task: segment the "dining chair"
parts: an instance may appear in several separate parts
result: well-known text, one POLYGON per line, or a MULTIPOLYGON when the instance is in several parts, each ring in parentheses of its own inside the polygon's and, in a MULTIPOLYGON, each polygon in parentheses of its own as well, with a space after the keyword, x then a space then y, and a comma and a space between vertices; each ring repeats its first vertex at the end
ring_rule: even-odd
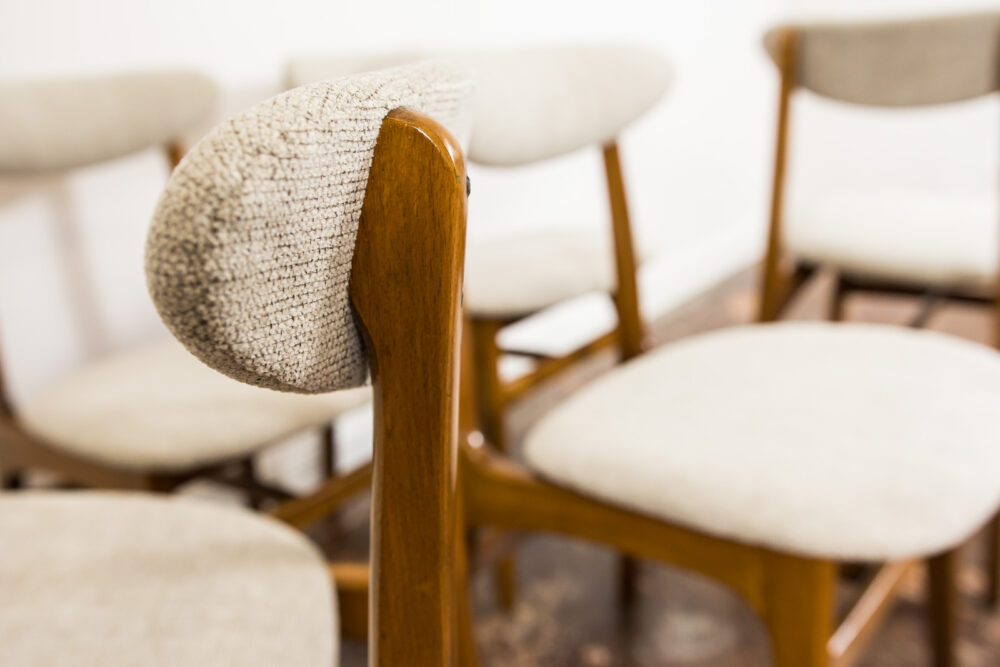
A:
MULTIPOLYGON (((16 405, 0 375, 0 480, 6 489, 23 486, 26 472, 38 469, 57 473, 65 482, 97 487, 169 491, 194 478, 210 478, 241 488, 255 506, 269 499, 288 499, 288 491, 260 480, 253 471, 253 457, 265 447, 307 428, 321 429, 324 436, 324 473, 332 473, 332 419, 369 401, 365 388, 306 398, 268 392, 232 381, 208 369, 171 340, 142 344, 105 355, 62 376, 16 405)), ((202 74, 186 71, 153 71, 75 79, 32 81, 0 84, 0 176, 15 177, 54 174, 99 163, 162 146, 172 169, 183 157, 182 137, 207 120, 218 94, 214 83, 202 74)))
MULTIPOLYGON (((442 62, 422 64, 302 87, 270 99, 222 123, 196 145, 172 175, 156 209, 147 239, 146 266, 149 293, 168 328, 194 356, 220 373, 269 391, 323 393, 371 382, 374 396, 375 468, 373 487, 370 665, 430 667, 457 665, 455 636, 457 493, 457 376, 466 207, 466 179, 461 149, 443 125, 459 125, 470 88, 467 74, 442 62)), ((120 491, 0 493, 0 664, 38 666, 74 664, 337 665, 337 608, 327 564, 303 534, 270 517, 190 499, 120 491)))
MULTIPOLYGON (((658 102, 670 84, 671 70, 660 54, 637 46, 608 44, 543 47, 513 50, 455 52, 438 54, 470 68, 476 79, 468 157, 470 162, 495 167, 516 168, 595 147, 601 150, 610 210, 610 223, 606 232, 576 226, 558 227, 540 221, 534 229, 485 242, 471 243, 467 255, 464 307, 472 343, 479 420, 483 434, 495 447, 509 451, 505 422, 507 411, 541 384, 570 370, 602 349, 620 351, 622 360, 631 358, 643 350, 644 336, 637 284, 637 267, 648 255, 644 246, 634 244, 617 137, 658 102), (499 340, 502 330, 552 307, 589 293, 609 293, 617 312, 617 328, 571 351, 555 356, 533 350, 504 348, 499 340), (505 357, 518 357, 532 361, 531 371, 507 381, 499 370, 505 357)), ((285 80, 292 86, 342 73, 409 61, 422 55, 413 51, 387 54, 304 57, 290 61, 285 80)), ((505 608, 513 606, 515 585, 513 560, 503 559, 498 570, 498 595, 505 608)), ((628 580, 631 566, 626 560, 622 575, 628 580)))
MULTIPOLYGON (((768 31, 764 43, 780 74, 775 155, 769 231, 761 285, 759 320, 778 320, 798 293, 822 267, 834 273, 829 319, 843 320, 846 299, 853 293, 876 293, 920 297, 921 307, 909 325, 922 328, 930 319, 937 307, 948 301, 982 305, 993 309, 995 345, 1000 346, 1000 302, 996 300, 1000 241, 997 199, 913 190, 838 191, 803 199, 795 207, 786 205, 789 142, 794 94, 801 89, 826 99, 889 110, 944 105, 991 95, 998 91, 997 65, 1000 60, 1000 13, 992 12, 902 20, 784 25, 768 31)), ((993 605, 1000 603, 1000 525, 993 525, 990 543, 989 597, 993 605)))

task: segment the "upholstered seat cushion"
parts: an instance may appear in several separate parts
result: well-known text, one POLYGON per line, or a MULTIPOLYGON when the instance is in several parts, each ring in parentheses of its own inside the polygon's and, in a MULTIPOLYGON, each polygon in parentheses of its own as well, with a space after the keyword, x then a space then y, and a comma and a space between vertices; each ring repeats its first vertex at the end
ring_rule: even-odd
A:
POLYGON ((288 394, 246 385, 219 374, 198 361, 178 343, 172 340, 138 347, 88 365, 45 388, 18 410, 25 429, 52 445, 97 461, 131 469, 176 470, 207 464, 250 453, 304 428, 328 423, 332 418, 369 400, 370 389, 362 388, 312 396, 288 394))
POLYGON ((525 438, 525 453, 528 463, 545 477, 597 498, 714 535, 794 553, 829 558, 879 560, 931 554, 959 544, 996 512, 1000 495, 1000 357, 993 349, 935 333, 864 324, 789 323, 739 327, 688 339, 650 353, 601 377, 542 419, 525 438))
POLYGON ((838 267, 847 272, 867 277, 941 286, 991 285, 995 282, 1000 244, 1000 211, 994 198, 984 197, 935 195, 918 192, 883 192, 879 193, 851 193, 812 198, 790 208, 785 224, 785 245, 794 256, 838 267))
MULTIPOLYGON (((467 250, 464 304, 468 313, 474 316, 504 318, 525 316, 566 300, 592 292, 613 290, 617 282, 610 234, 606 229, 556 229, 516 235, 470 244, 467 250)), ((642 244, 636 244, 637 261, 647 257, 647 248, 642 244)))
POLYGON ((45 667, 76 665, 142 665, 259 666, 286 665, 328 667, 336 662, 337 620, 334 591, 321 554, 300 534, 273 520, 238 509, 218 507, 190 500, 108 492, 52 493, 0 494, 0 664, 45 667))
POLYGON ((216 85, 204 75, 188 71, 154 71, 82 78, 0 83, 0 172, 37 172, 72 168, 110 159, 181 138, 212 111, 217 95, 216 85))

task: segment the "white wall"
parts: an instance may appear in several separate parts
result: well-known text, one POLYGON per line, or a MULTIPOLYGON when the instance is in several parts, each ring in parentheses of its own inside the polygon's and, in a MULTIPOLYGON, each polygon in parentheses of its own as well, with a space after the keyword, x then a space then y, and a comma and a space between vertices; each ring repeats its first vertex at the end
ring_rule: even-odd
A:
MULTIPOLYGON (((668 3, 641 0, 554 2, 531 0, 369 0, 363 2, 336 0, 202 0, 77 2, 73 0, 35 0, 7 6, 0 28, 0 79, 180 64, 202 68, 218 78, 225 91, 224 110, 233 110, 278 90, 284 58, 299 53, 471 44, 509 44, 575 40, 637 40, 664 51, 678 68, 677 84, 665 103, 626 134, 623 145, 634 220, 641 233, 660 238, 666 253, 644 275, 649 309, 660 310, 752 257, 759 248, 766 190, 774 80, 757 42, 777 0, 668 3)), ((62 371, 105 351, 163 333, 143 289, 141 259, 145 226, 166 172, 160 156, 150 152, 82 171, 67 178, 0 180, 0 337, 15 397, 22 398, 62 371)), ((588 152, 517 173, 479 169, 473 170, 472 235, 487 236, 545 222, 599 226, 606 212, 597 153, 588 152)), ((576 324, 561 324, 558 333, 574 330, 576 324)))

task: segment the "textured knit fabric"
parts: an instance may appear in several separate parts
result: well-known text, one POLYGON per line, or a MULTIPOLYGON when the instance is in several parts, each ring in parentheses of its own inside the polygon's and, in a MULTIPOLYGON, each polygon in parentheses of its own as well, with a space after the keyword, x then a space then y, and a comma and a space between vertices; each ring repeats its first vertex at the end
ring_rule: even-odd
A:
MULTIPOLYGON (((493 165, 518 165, 557 156, 592 145, 599 145, 611 140, 659 101, 671 81, 671 69, 660 54, 634 45, 604 45, 574 45, 503 51, 480 51, 441 53, 435 55, 469 67, 474 74, 476 91, 473 104, 472 136, 467 155, 472 161, 493 165)), ((289 85, 297 85, 334 76, 407 62, 420 56, 413 51, 364 57, 346 56, 296 59, 290 63, 286 74, 289 85)))
POLYGON ((204 75, 186 71, 162 71, 73 79, 0 83, 0 173, 28 173, 67 169, 103 161, 179 139, 205 121, 215 105, 217 93, 216 85, 204 75))
POLYGON ((945 287, 995 287, 1000 246, 1000 212, 996 196, 946 195, 904 190, 899 191, 844 192, 811 197, 790 208, 784 223, 784 245, 794 257, 835 267, 846 273, 863 277, 945 287))
POLYGON ((51 446, 119 468, 147 471, 184 471, 251 454, 304 429, 328 425, 333 418, 370 400, 370 389, 366 387, 312 396, 293 395, 250 386, 219 374, 196 359, 174 340, 140 346, 93 362, 43 388, 20 408, 17 415, 23 428, 51 446))
POLYGON ((24 492, 0 496, 0 664, 11 667, 128 666, 270 667, 277 665, 329 667, 337 663, 338 632, 335 593, 321 554, 303 535, 271 519, 242 510, 188 500, 127 493, 95 492, 48 493, 24 492))
MULTIPOLYGON (((911 106, 955 102, 991 93, 998 89, 997 63, 1000 58, 1000 13, 993 12, 917 19, 872 22, 820 23, 799 26, 798 83, 804 87, 826 97, 853 103, 881 106, 911 106)), ((775 62, 780 61, 779 28, 768 32, 765 38, 766 47, 775 62)))
POLYGON ((167 327, 194 354, 211 366, 240 381, 280 390, 315 393, 359 386, 367 379, 367 361, 349 301, 348 288, 356 236, 374 147, 383 119, 393 109, 404 106, 426 114, 461 135, 465 107, 472 90, 469 78, 462 69, 444 63, 426 63, 299 87, 271 99, 221 124, 193 148, 174 172, 158 204, 147 241, 146 262, 148 289, 167 327))
POLYGON ((959 545, 996 512, 1000 498, 1000 409, 1000 357, 994 349, 936 333, 871 324, 784 323, 733 328, 667 345, 600 377, 538 422, 525 439, 525 456, 532 467, 551 479, 593 497, 718 536, 789 552, 824 558, 878 560, 924 556, 959 545))

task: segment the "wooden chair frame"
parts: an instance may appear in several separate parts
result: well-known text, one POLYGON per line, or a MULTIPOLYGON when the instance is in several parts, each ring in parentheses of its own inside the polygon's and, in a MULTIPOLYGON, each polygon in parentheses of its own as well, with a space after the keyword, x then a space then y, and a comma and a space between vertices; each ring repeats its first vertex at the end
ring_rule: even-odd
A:
MULTIPOLYGON (((237 488, 246 494, 252 506, 259 507, 269 501, 284 501, 293 497, 289 492, 274 485, 262 482, 255 474, 253 456, 235 457, 221 463, 168 472, 127 469, 88 459, 48 443, 28 432, 19 424, 14 406, 6 390, 2 360, 0 358, 0 488, 17 489, 24 485, 24 472, 31 469, 43 469, 57 473, 67 485, 162 492, 170 492, 193 479, 209 479, 237 488)), ((324 426, 321 436, 321 466, 323 474, 333 477, 336 473, 336 445, 333 425, 324 426)), ((174 140, 162 147, 170 169, 177 166, 186 151, 182 141, 174 140)))
MULTIPOLYGON (((764 323, 780 319, 794 298, 818 271, 820 267, 810 262, 796 261, 785 256, 782 240, 792 95, 797 88, 800 33, 791 26, 780 32, 778 64, 780 80, 770 212, 766 250, 762 271, 758 320, 764 323)), ((991 291, 972 286, 945 289, 899 280, 878 279, 836 271, 828 312, 829 320, 838 321, 843 320, 845 300, 850 294, 859 292, 918 297, 922 301, 920 309, 909 323, 910 327, 921 328, 928 322, 936 307, 946 300, 992 307, 994 320, 994 346, 1000 347, 1000 274, 996 287, 991 291)), ((991 522, 988 558, 988 603, 995 607, 1000 605, 1000 514, 991 522)))
MULTIPOLYGON (((497 338, 501 330, 533 314, 510 318, 502 318, 474 315, 467 315, 467 328, 472 341, 472 362, 476 368, 475 377, 479 422, 484 438, 503 452, 509 451, 504 420, 508 407, 525 396, 539 385, 593 355, 610 347, 617 347, 620 352, 620 360, 625 361, 641 353, 644 348, 644 331, 638 296, 637 265, 624 181, 617 142, 613 141, 601 147, 611 214, 611 224, 617 285, 612 295, 618 318, 616 329, 561 357, 551 357, 533 352, 501 348, 497 338), (531 357, 536 364, 532 372, 505 383, 500 375, 499 363, 504 355, 531 357)), ((504 607, 509 609, 514 602, 515 575, 513 558, 507 557, 498 562, 496 576, 498 595, 504 607)), ((635 564, 626 558, 622 561, 623 595, 625 602, 632 595, 635 564)), ((509 545, 500 545, 500 550, 511 550, 509 545)))

